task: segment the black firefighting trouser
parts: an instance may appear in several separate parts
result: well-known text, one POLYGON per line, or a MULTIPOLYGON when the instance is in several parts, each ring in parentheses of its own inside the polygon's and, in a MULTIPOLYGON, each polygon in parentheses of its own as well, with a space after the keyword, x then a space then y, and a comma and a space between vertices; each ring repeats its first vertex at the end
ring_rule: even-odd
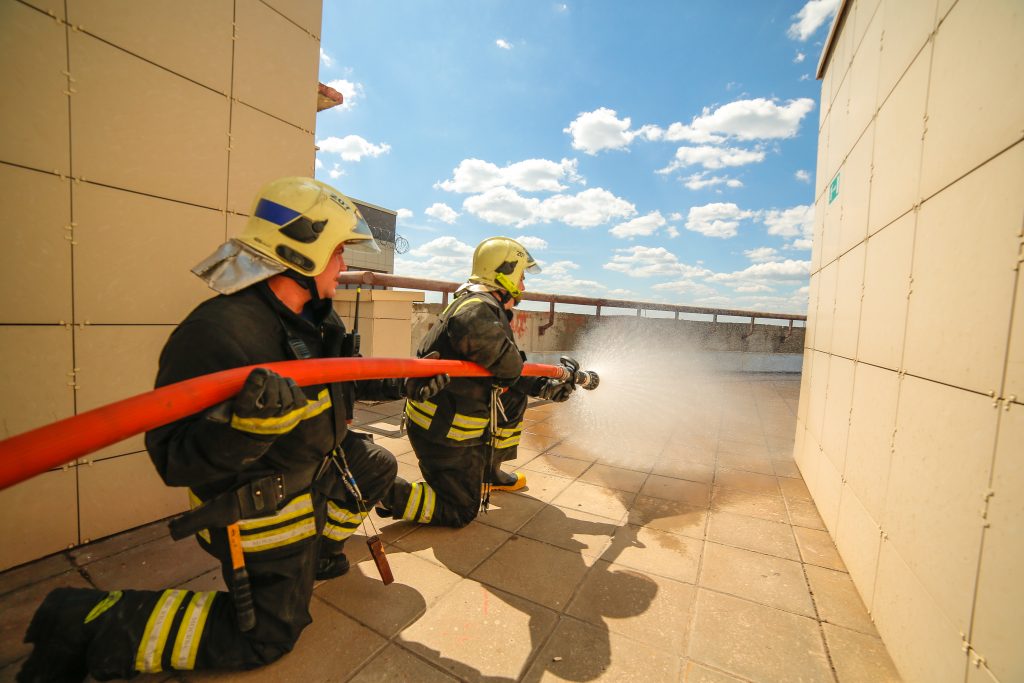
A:
POLYGON ((480 507, 485 468, 490 463, 491 447, 487 444, 463 446, 437 444, 424 438, 419 430, 411 427, 408 436, 417 456, 424 481, 411 483, 396 477, 394 487, 384 503, 394 518, 434 525, 461 528, 470 523, 476 516, 480 507))
MULTIPOLYGON (((348 492, 335 466, 326 469, 310 491, 297 495, 279 509, 276 516, 243 521, 242 540, 256 618, 255 628, 247 632, 239 631, 233 598, 229 593, 180 590, 148 591, 124 591, 119 595, 93 590, 77 590, 70 602, 99 605, 109 596, 117 602, 76 627, 88 634, 86 652, 89 673, 98 680, 130 677, 137 672, 156 672, 172 669, 250 669, 267 664, 290 652, 302 631, 312 620, 308 610, 319 556, 338 554, 345 539, 355 531, 368 509, 385 495, 395 479, 397 464, 392 453, 351 432, 342 444, 349 467, 364 499, 361 503, 348 492)), ((233 588, 234 576, 225 528, 212 528, 200 545, 219 560, 229 591, 233 588)))

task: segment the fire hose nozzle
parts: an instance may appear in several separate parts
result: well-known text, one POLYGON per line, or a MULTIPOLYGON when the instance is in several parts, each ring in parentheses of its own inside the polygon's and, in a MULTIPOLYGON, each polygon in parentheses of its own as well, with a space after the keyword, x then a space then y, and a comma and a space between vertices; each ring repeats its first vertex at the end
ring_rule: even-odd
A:
POLYGON ((569 381, 582 388, 590 390, 596 389, 600 381, 597 373, 592 371, 580 370, 579 362, 572 358, 567 356, 561 356, 560 361, 563 372, 561 379, 563 381, 569 381))

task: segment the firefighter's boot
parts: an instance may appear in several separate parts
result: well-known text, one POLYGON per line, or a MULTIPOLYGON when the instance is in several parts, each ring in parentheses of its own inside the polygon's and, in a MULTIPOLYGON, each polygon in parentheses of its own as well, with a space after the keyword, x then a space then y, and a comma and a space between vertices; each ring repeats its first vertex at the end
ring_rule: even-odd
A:
POLYGON ((58 588, 49 593, 35 613, 25 634, 24 642, 34 645, 33 651, 16 676, 17 683, 77 683, 84 680, 88 672, 88 648, 103 618, 103 613, 121 598, 121 591, 107 592, 88 589, 58 588))
POLYGON ((502 470, 499 465, 495 467, 491 475, 491 490, 510 491, 516 491, 526 486, 526 476, 520 472, 507 473, 502 470))
MULTIPOLYGON (((341 576, 348 572, 350 568, 350 563, 343 551, 340 549, 335 554, 327 555, 321 555, 318 559, 317 571, 315 576, 316 580, 327 580, 341 576)), ((344 544, 342 541, 341 547, 343 550, 344 544)))

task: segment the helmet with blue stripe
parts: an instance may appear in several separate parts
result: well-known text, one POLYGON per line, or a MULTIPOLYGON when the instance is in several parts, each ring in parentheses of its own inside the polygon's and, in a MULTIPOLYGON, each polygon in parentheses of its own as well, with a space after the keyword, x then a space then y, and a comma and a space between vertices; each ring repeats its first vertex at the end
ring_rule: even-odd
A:
POLYGON ((380 250, 365 219, 352 201, 331 186, 312 178, 286 177, 271 182, 262 188, 255 199, 247 225, 237 240, 293 271, 308 276, 315 276, 323 272, 338 246, 344 244, 346 248, 375 252, 380 250))

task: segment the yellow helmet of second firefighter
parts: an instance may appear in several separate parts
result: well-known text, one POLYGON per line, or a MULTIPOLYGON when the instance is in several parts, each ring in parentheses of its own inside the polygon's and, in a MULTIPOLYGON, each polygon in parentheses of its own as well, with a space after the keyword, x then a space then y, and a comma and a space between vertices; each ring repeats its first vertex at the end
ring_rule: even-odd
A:
POLYGON ((541 272, 539 265, 522 244, 510 238, 504 237, 492 237, 484 240, 477 246, 473 254, 472 269, 469 281, 474 283, 492 287, 505 291, 518 302, 523 294, 518 285, 524 272, 535 273, 541 272))
POLYGON ((248 223, 242 233, 235 239, 288 268, 306 276, 315 276, 323 272, 336 248, 342 243, 348 248, 376 252, 380 250, 367 223, 353 202, 334 188, 315 179, 302 177, 285 177, 273 181, 264 186, 255 198, 248 223))

